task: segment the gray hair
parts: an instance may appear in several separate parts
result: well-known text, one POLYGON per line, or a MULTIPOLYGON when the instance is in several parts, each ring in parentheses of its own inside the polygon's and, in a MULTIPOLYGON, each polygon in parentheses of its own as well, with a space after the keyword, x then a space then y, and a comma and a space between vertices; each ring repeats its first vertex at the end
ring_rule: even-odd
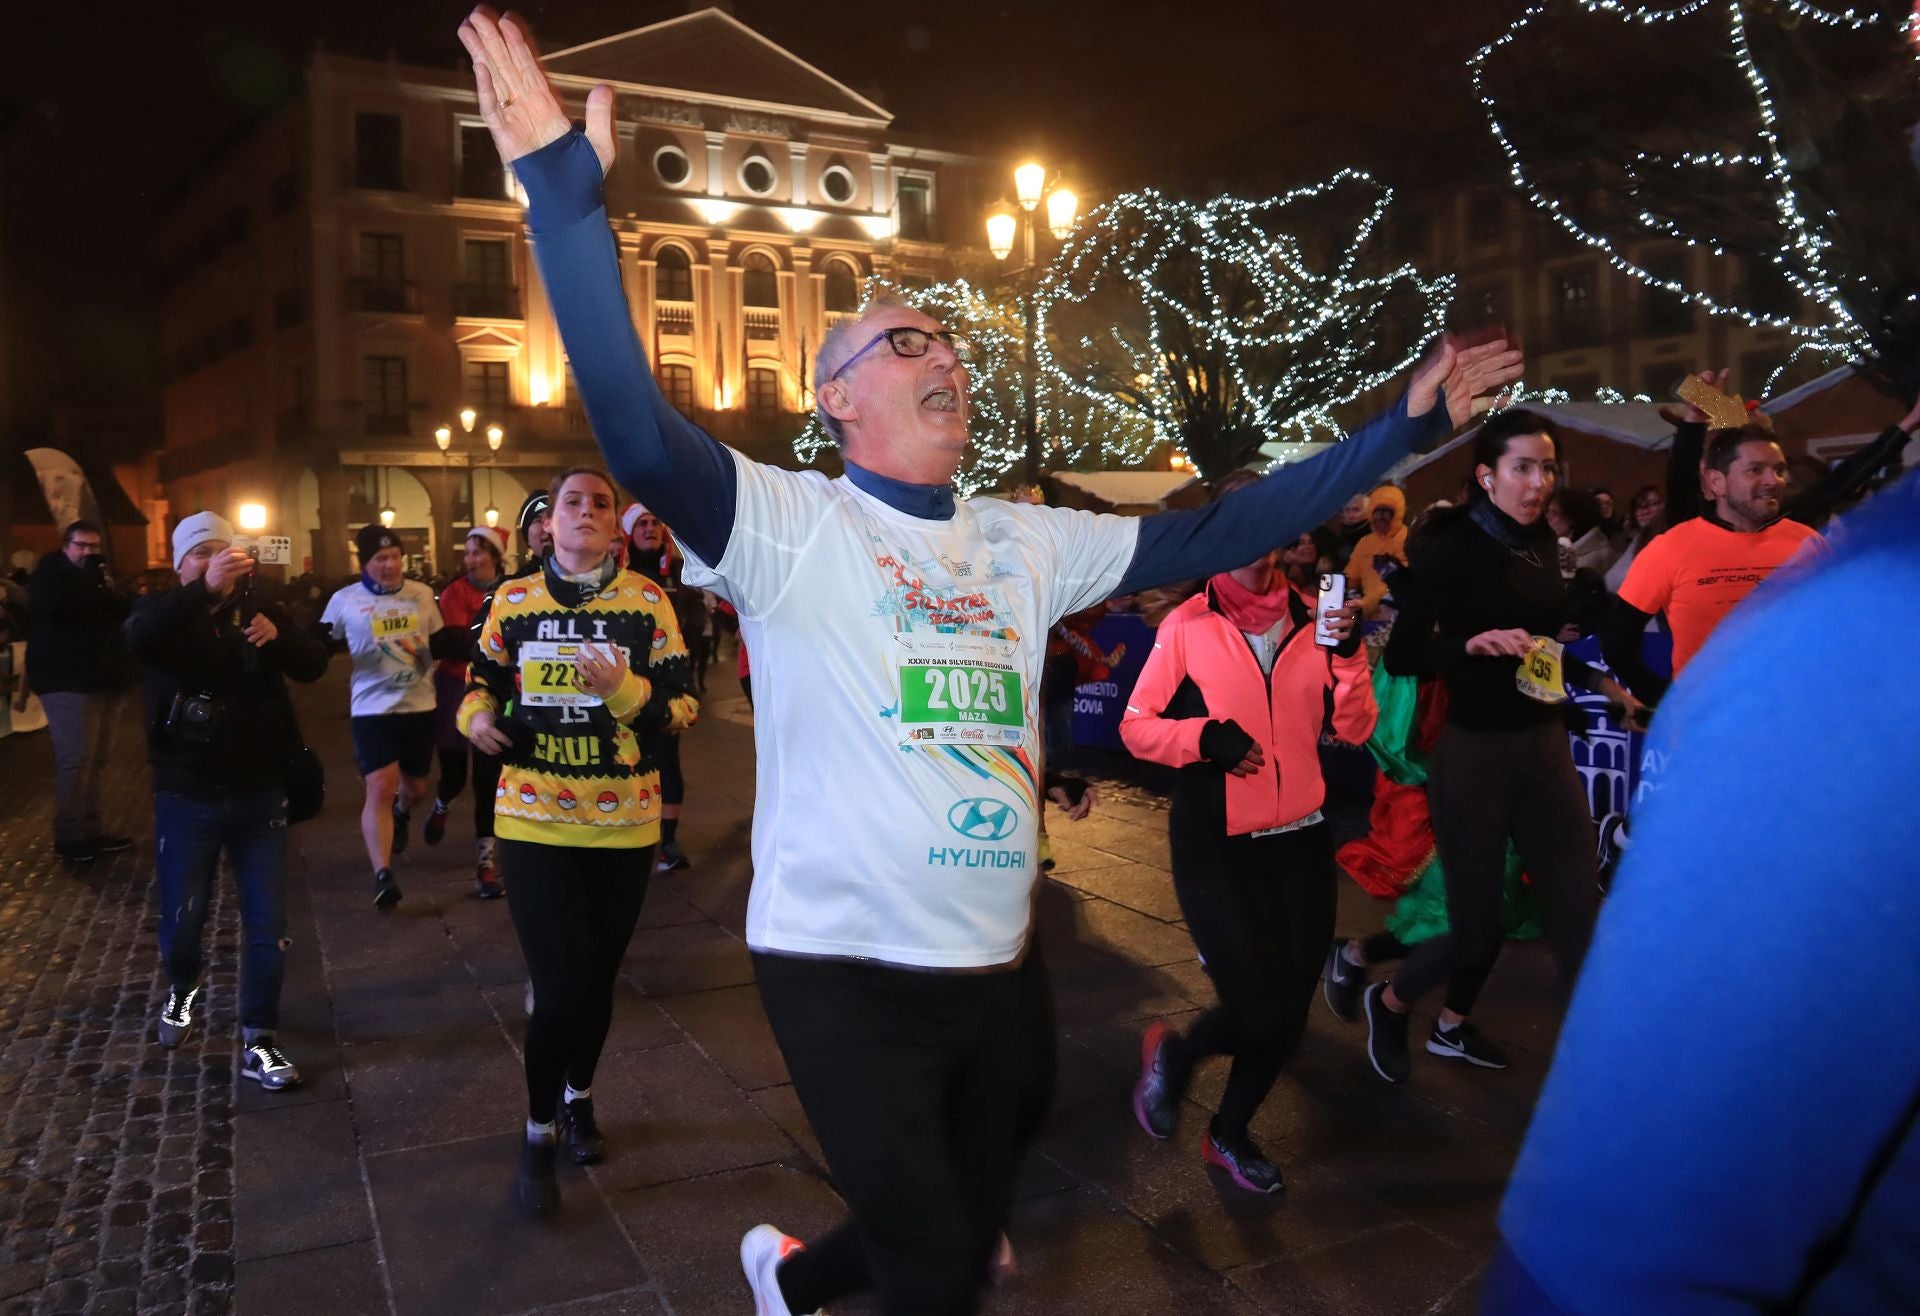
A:
POLYGON ((861 328, 875 312, 896 309, 916 309, 906 299, 891 291, 880 291, 873 294, 854 315, 841 320, 830 328, 824 337, 815 363, 813 387, 816 404, 816 416, 821 427, 837 447, 844 447, 845 435, 841 422, 826 411, 822 394, 835 373, 865 344, 857 343, 861 328))

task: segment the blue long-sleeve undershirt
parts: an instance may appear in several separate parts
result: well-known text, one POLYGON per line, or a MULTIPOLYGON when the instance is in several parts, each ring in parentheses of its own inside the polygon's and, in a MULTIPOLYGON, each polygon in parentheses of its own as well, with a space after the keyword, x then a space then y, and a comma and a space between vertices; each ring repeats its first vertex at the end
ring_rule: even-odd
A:
MULTIPOLYGON (((590 423, 612 474, 660 516, 701 560, 717 566, 732 535, 738 472, 726 448, 668 404, 646 362, 621 285, 618 256, 603 205, 603 170, 585 135, 577 130, 513 162, 527 195, 534 250, 590 423)), ((1239 567, 1330 517, 1347 498, 1408 453, 1427 449, 1448 430, 1444 397, 1421 417, 1408 417, 1404 396, 1395 407, 1328 451, 1199 509, 1161 513, 1141 519, 1135 551, 1116 593, 1239 567)), ((908 514, 941 520, 954 514, 951 486, 908 485, 847 463, 850 480, 908 514)))

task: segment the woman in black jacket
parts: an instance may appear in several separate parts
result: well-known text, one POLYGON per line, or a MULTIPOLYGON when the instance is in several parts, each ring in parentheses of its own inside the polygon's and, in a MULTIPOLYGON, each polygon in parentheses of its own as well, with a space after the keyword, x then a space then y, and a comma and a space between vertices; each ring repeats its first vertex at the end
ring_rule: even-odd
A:
POLYGON ((1392 674, 1445 679, 1448 695, 1447 721, 1432 756, 1428 790, 1436 842, 1446 876, 1450 932, 1414 948, 1390 984, 1372 984, 1365 997, 1370 1059, 1382 1078, 1399 1083, 1408 1076, 1407 1011, 1425 993, 1453 977, 1453 990, 1426 1044, 1429 1053, 1501 1068, 1505 1059, 1464 1018, 1502 944, 1501 909, 1507 840, 1511 835, 1542 902, 1550 943, 1563 980, 1571 986, 1584 955, 1597 908, 1595 844, 1586 796, 1573 762, 1561 706, 1568 699, 1562 679, 1605 693, 1634 713, 1640 706, 1616 681, 1562 652, 1554 639, 1571 616, 1552 533, 1542 516, 1557 479, 1557 433, 1550 419, 1524 410, 1509 410, 1486 422, 1474 440, 1473 496, 1467 507, 1439 523, 1418 545, 1383 661, 1392 674))
POLYGON ((144 596, 124 627, 128 647, 140 663, 154 789, 160 949, 172 984, 156 1025, 161 1046, 176 1047, 192 1029, 201 976, 203 931, 214 876, 223 849, 231 862, 239 895, 243 933, 240 1015, 243 1037, 243 1075, 273 1090, 297 1085, 300 1075, 275 1042, 286 949, 284 890, 287 844, 289 765, 304 744, 284 678, 310 683, 322 674, 329 658, 324 646, 271 608, 252 604, 246 586, 256 563, 232 546, 233 528, 224 518, 204 511, 182 520, 172 537, 180 588, 144 596))

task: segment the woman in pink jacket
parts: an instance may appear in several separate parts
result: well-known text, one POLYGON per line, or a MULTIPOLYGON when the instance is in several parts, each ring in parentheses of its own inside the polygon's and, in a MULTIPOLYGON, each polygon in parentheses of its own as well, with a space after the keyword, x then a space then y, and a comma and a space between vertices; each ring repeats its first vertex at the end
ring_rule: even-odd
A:
POLYGON ((1245 568, 1215 576, 1163 622, 1120 725, 1122 737, 1135 756, 1180 768, 1169 813, 1172 871, 1179 904, 1220 998, 1183 1036, 1155 1021, 1143 1038, 1143 1071, 1134 1093, 1134 1114, 1155 1138, 1170 1138, 1193 1066, 1206 1055, 1234 1056, 1226 1089, 1203 1146, 1204 1157, 1249 1191, 1272 1194, 1282 1187, 1280 1172, 1251 1141, 1247 1126, 1300 1039, 1335 918, 1337 880, 1317 753, 1330 689, 1333 730, 1344 742, 1365 743, 1377 720, 1368 661, 1359 639, 1356 604, 1329 615, 1329 630, 1340 643, 1331 649, 1315 643, 1313 601, 1287 584, 1277 552, 1245 568))

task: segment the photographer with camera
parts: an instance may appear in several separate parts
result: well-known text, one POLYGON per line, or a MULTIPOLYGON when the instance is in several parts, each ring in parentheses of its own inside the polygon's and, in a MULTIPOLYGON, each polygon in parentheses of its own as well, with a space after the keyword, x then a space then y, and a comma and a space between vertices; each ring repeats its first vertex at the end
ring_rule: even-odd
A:
POLYGON ((128 849, 131 839, 103 831, 99 814, 99 782, 110 753, 124 673, 125 652, 119 634, 127 603, 113 588, 104 565, 102 528, 82 519, 66 526, 60 550, 43 556, 30 577, 27 665, 35 691, 41 696, 52 737, 55 762, 54 838, 56 854, 70 865, 91 862, 98 854, 128 849))
POLYGON ((239 896, 244 944, 239 1009, 243 1040, 242 1074, 272 1091, 296 1085, 300 1075, 274 1041, 287 944, 284 899, 288 824, 317 811, 319 791, 284 679, 314 682, 328 665, 326 648, 273 609, 253 602, 247 587, 257 562, 234 544, 233 526, 214 512, 201 512, 185 518, 173 532, 173 553, 181 587, 144 596, 125 625, 126 644, 139 661, 155 801, 159 942, 171 986, 156 1027, 160 1045, 174 1048, 191 1032, 201 979, 203 933, 212 885, 223 850, 231 863, 239 896))

